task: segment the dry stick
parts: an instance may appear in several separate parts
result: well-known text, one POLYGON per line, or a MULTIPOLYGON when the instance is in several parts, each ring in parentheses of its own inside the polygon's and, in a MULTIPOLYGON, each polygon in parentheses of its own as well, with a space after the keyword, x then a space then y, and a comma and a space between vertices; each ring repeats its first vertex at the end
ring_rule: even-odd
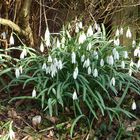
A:
POLYGON ((39 133, 46 131, 47 131, 51 130, 60 125, 63 126, 69 123, 69 121, 68 121, 61 123, 51 127, 49 127, 45 129, 39 131, 39 133))
POLYGON ((40 16, 39 29, 39 36, 41 36, 41 29, 42 17, 42 11, 41 0, 40 1, 40 16))

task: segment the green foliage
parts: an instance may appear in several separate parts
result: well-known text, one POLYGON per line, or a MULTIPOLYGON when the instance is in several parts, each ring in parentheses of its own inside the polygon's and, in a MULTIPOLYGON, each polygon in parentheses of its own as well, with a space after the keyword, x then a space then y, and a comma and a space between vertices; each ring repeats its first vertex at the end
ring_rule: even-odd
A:
MULTIPOLYGON (((135 93, 140 94, 140 81, 133 76, 132 74, 139 71, 139 64, 133 62, 132 58, 130 57, 131 53, 127 48, 115 43, 117 37, 113 40, 107 40, 105 30, 103 24, 101 29, 99 25, 94 25, 94 32, 92 27, 90 26, 87 31, 87 34, 83 33, 87 30, 82 29, 77 33, 75 33, 71 36, 72 31, 64 28, 58 37, 52 37, 52 48, 50 47, 47 48, 48 54, 36 52, 34 49, 28 48, 25 46, 17 48, 11 48, 6 51, 17 49, 22 50, 21 52, 20 59, 12 58, 8 55, 1 54, 1 62, 7 62, 3 66, 2 70, 0 73, 1 76, 6 74, 12 79, 8 85, 4 84, 4 80, 0 79, 4 87, 3 90, 7 89, 9 90, 13 87, 19 85, 23 85, 23 89, 30 85, 31 85, 33 91, 29 96, 25 96, 12 98, 12 101, 16 99, 29 98, 40 100, 42 108, 43 108, 49 112, 50 116, 57 115, 61 112, 65 111, 65 108, 69 108, 72 112, 73 111, 76 117, 78 116, 71 130, 71 135, 72 135, 74 126, 79 119, 85 115, 89 118, 93 117, 98 120, 99 117, 108 115, 111 121, 113 121, 114 117, 119 118, 120 113, 123 113, 129 117, 135 117, 129 111, 128 107, 124 105, 126 104, 125 98, 127 94, 129 94, 128 90, 134 91, 135 93), (8 61, 10 57, 12 61, 8 61), (24 58, 22 55, 25 53, 24 58), (13 75, 15 70, 15 76, 13 75)), ((45 47, 46 40, 42 40, 43 46, 40 47, 45 47)))

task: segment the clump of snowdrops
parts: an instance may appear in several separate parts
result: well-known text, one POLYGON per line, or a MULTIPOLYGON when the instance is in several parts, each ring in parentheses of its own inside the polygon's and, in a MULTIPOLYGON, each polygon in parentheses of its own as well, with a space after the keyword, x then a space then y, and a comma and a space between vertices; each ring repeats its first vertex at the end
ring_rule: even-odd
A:
MULTIPOLYGON (((38 52, 33 49, 29 48, 24 45, 17 48, 12 47, 8 49, 21 49, 20 59, 16 59, 15 62, 10 68, 5 66, 0 74, 5 74, 12 75, 10 83, 4 86, 4 89, 9 89, 14 86, 23 84, 23 90, 28 85, 32 85, 30 96, 25 96, 12 98, 12 100, 24 98, 40 100, 42 108, 48 112, 50 116, 57 115, 62 112, 64 112, 66 108, 73 112, 75 116, 84 115, 90 118, 98 119, 101 116, 108 115, 111 121, 112 121, 114 117, 118 118, 121 112, 130 117, 134 116, 129 112, 132 104, 132 110, 136 109, 135 101, 130 98, 130 105, 125 101, 126 95, 129 94, 129 90, 137 94, 140 94, 140 81, 133 76, 133 73, 139 72, 140 64, 140 59, 135 64, 134 60, 130 57, 132 53, 127 47, 123 47, 120 42, 120 38, 123 34, 123 28, 117 29, 113 39, 108 39, 103 25, 95 24, 90 26, 86 29, 82 26, 82 22, 78 22, 75 27, 75 32, 71 26, 63 27, 62 31, 56 35, 52 35, 47 27, 44 38, 41 42, 40 48, 40 52, 38 52), (43 52, 47 50, 47 55, 43 52)), ((134 40, 131 45, 134 49, 134 57, 140 58, 140 49, 134 40)), ((133 38, 129 26, 126 33, 126 38, 133 38)), ((4 55, 0 54, 1 61, 7 60, 4 55)))

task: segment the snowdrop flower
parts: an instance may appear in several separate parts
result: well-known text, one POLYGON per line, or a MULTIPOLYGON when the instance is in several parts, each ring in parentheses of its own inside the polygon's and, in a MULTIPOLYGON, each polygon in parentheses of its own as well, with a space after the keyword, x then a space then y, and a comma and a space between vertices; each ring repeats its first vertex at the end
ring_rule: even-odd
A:
POLYGON ((133 67, 134 63, 133 62, 131 58, 130 67, 133 67))
POLYGON ((136 48, 134 51, 134 55, 135 57, 139 55, 140 51, 139 48, 136 48))
POLYGON ((140 68, 140 58, 137 63, 137 68, 140 68))
POLYGON ((105 60, 101 59, 100 64, 101 67, 105 66, 104 65, 104 61, 105 60))
POLYGON ((86 41, 86 36, 84 32, 82 32, 79 37, 78 41, 80 45, 81 44, 84 43, 85 39, 86 41))
POLYGON ((81 30, 83 26, 82 22, 79 22, 78 25, 81 30))
POLYGON ((35 98, 36 96, 36 92, 35 87, 32 92, 32 98, 35 98))
POLYGON ((90 42, 87 47, 87 50, 90 51, 92 46, 90 42))
POLYGON ((52 58, 49 54, 48 59, 48 63, 52 63, 52 58))
POLYGON ((59 48, 60 48, 60 42, 58 38, 57 37, 56 47, 59 48))
POLYGON ((120 35, 123 35, 123 28, 121 26, 120 31, 120 35))
POLYGON ((119 54, 117 50, 114 54, 114 60, 119 60, 119 54))
POLYGON ((20 74, 20 72, 19 68, 16 68, 15 70, 15 74, 16 78, 19 78, 20 74))
POLYGON ((135 100, 134 100, 131 107, 132 110, 136 110, 136 105, 135 100))
POLYGON ((126 36, 127 38, 131 38, 132 36, 132 34, 129 27, 128 28, 126 32, 126 36))
POLYGON ((86 68, 89 67, 90 63, 89 57, 87 60, 86 59, 83 65, 83 69, 85 66, 86 68))
POLYGON ((49 65, 46 69, 46 74, 50 74, 51 73, 51 69, 49 65))
POLYGON ((94 50, 93 55, 95 59, 98 59, 98 52, 94 50))
POLYGON ((24 59, 25 57, 26 55, 27 57, 27 52, 25 48, 24 48, 20 55, 20 59, 24 59))
POLYGON ((95 68, 93 72, 93 76, 96 77, 98 77, 98 70, 95 68))
POLYGON ((51 76, 52 78, 56 75, 57 71, 57 66, 56 65, 52 63, 50 67, 51 76))
POLYGON ((64 48, 65 42, 66 41, 65 36, 63 36, 61 41, 62 47, 63 48, 64 48))
POLYGON ((6 32, 2 32, 4 33, 1 33, 2 38, 5 39, 6 39, 6 32))
POLYGON ((49 28, 47 26, 45 33, 45 38, 44 36, 46 45, 48 48, 50 45, 50 35, 49 28))
POLYGON ((11 34, 9 42, 10 45, 14 45, 14 38, 12 34, 11 34))
POLYGON ((21 65, 19 68, 20 73, 22 74, 23 73, 23 69, 21 65))
POLYGON ((117 39, 114 39, 114 45, 119 46, 120 45, 120 41, 118 37, 117 39))
POLYGON ((40 50, 42 52, 44 52, 44 46, 42 42, 41 41, 40 50))
POLYGON ((57 66, 60 71, 63 67, 62 61, 60 59, 58 62, 58 66, 57 66))
POLYGON ((81 62, 84 62, 85 58, 85 55, 82 55, 81 58, 81 62))
POLYGON ((94 27, 97 31, 98 29, 98 25, 96 21, 94 24, 94 27))
POLYGON ((134 39, 132 42, 132 47, 134 48, 136 45, 136 41, 134 39))
POLYGON ((113 65, 114 64, 114 60, 112 55, 111 55, 107 57, 107 62, 109 65, 113 65))
POLYGON ((78 67, 76 67, 73 73, 73 78, 76 79, 77 79, 78 73, 78 67))
POLYGON ((79 28, 78 23, 76 23, 75 30, 76 34, 77 33, 79 32, 79 28))
POLYGON ((15 138, 15 133, 11 128, 9 131, 9 136, 10 140, 16 139, 15 138))
POLYGON ((117 38, 120 34, 119 29, 117 28, 115 35, 117 38))
POLYGON ((75 64, 76 62, 76 56, 75 52, 72 52, 71 56, 72 64, 75 64))
POLYGON ((42 68, 42 70, 46 70, 47 68, 47 67, 46 63, 43 63, 42 68))
POLYGON ((121 63, 121 68, 124 69, 125 67, 125 62, 123 60, 121 63))
POLYGON ((132 69, 130 67, 128 74, 129 72, 129 76, 133 75, 132 74, 132 69))
POLYGON ((111 87, 112 86, 115 86, 115 78, 113 77, 110 82, 111 87))
POLYGON ((76 91, 74 91, 73 96, 73 100, 77 100, 78 99, 76 91))
POLYGON ((123 52, 124 55, 123 56, 125 59, 128 58, 128 52, 126 51, 123 52))
POLYGON ((90 65, 88 68, 88 74, 90 75, 92 71, 90 65))
POLYGON ((87 31, 87 37, 89 37, 93 35, 93 30, 91 25, 90 25, 87 31))

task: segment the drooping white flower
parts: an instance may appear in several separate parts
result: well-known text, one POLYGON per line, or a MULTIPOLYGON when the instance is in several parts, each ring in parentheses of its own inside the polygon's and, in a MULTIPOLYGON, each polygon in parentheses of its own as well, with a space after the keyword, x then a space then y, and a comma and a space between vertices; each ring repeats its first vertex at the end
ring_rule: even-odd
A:
POLYGON ((119 54, 117 50, 114 55, 114 60, 119 60, 119 54))
POLYGON ((58 38, 57 37, 56 46, 58 48, 60 48, 60 42, 58 38))
POLYGON ((52 63, 52 58, 49 54, 48 59, 48 63, 52 63))
POLYGON ((61 60, 58 61, 58 66, 57 66, 60 71, 63 67, 63 64, 61 60))
POLYGON ((36 92, 35 87, 32 92, 32 98, 35 98, 36 96, 36 92))
POLYGON ((45 62, 44 62, 42 66, 42 70, 46 70, 47 68, 47 66, 45 62))
POLYGON ((90 61, 88 57, 84 62, 83 67, 84 68, 85 68, 89 67, 90 63, 90 61))
POLYGON ((137 63, 137 68, 140 68, 140 58, 137 63))
POLYGON ((85 58, 85 55, 82 55, 81 58, 81 62, 84 62, 85 58))
POLYGON ((107 57, 107 62, 109 65, 113 65, 114 64, 114 60, 112 55, 111 55, 107 57))
POLYGON ((132 36, 132 34, 130 29, 129 26, 126 32, 126 36, 127 38, 131 38, 132 36))
POLYGON ((47 26, 45 33, 45 38, 44 36, 46 46, 49 47, 51 43, 50 42, 50 35, 49 28, 47 26))
POLYGON ((110 85, 113 86, 115 86, 115 78, 113 76, 110 82, 110 85))
POLYGON ((78 23, 76 23, 75 30, 76 34, 77 33, 79 32, 79 28, 78 23))
POLYGON ((24 59, 25 57, 26 55, 27 57, 27 52, 25 48, 24 48, 20 55, 20 59, 24 59))
POLYGON ((65 36, 63 36, 61 41, 62 47, 63 48, 64 48, 66 39, 65 40, 65 36))
POLYGON ((10 45, 14 45, 14 39, 13 34, 11 34, 9 42, 10 45))
POLYGON ((73 73, 73 78, 76 79, 77 79, 78 73, 78 67, 76 67, 73 73))
POLYGON ((118 37, 117 39, 114 39, 114 45, 119 46, 120 45, 120 41, 118 37))
POLYGON ((78 40, 79 45, 80 44, 84 43, 85 39, 86 41, 86 36, 84 32, 82 32, 82 34, 81 32, 78 40))
POLYGON ((71 56, 72 64, 75 64, 76 62, 76 53, 74 52, 72 52, 71 56))
POLYGON ((134 39, 132 42, 132 47, 133 49, 136 45, 136 41, 134 39))
POLYGON ((79 22, 78 25, 81 30, 83 27, 83 23, 81 22, 79 22))
POLYGON ((98 70, 95 68, 93 72, 93 76, 96 77, 98 77, 98 70))
POLYGON ((90 75, 92 71, 90 65, 88 68, 88 74, 90 75))
POLYGON ((100 66, 103 67, 104 65, 104 60, 102 58, 100 61, 100 66))
POLYGON ((98 59, 98 52, 94 50, 93 55, 95 59, 98 59))
POLYGON ((44 52, 44 46, 42 42, 41 41, 40 47, 40 51, 43 52, 44 52))
POLYGON ((20 73, 22 74, 23 73, 23 69, 21 65, 19 68, 20 73))
POLYGON ((90 42, 87 47, 87 50, 90 51, 92 46, 90 42))
POLYGON ((16 68, 15 70, 15 74, 16 78, 19 78, 20 74, 20 72, 19 68, 16 68))
POLYGON ((120 32, 118 28, 117 29, 115 35, 117 38, 120 34, 120 32))
POLYGON ((128 57, 128 52, 126 51, 123 52, 123 56, 126 60, 128 57))
POLYGON ((132 59, 131 58, 130 67, 133 67, 134 63, 132 59))
POLYGON ((15 138, 15 133, 11 128, 9 131, 9 136, 10 140, 16 139, 15 138))
POLYGON ((56 75, 57 71, 57 65, 52 63, 50 67, 51 76, 52 78, 56 75))
POLYGON ((130 67, 128 74, 129 72, 129 76, 133 75, 132 74, 132 69, 130 67))
POLYGON ((125 67, 125 62, 123 60, 121 63, 121 68, 124 69, 125 67))
POLYGON ((98 25, 96 21, 94 24, 94 27, 97 31, 98 29, 98 25))
POLYGON ((87 31, 87 37, 89 37, 93 35, 93 30, 91 25, 90 25, 87 31))
POLYGON ((6 32, 3 32, 1 33, 2 39, 6 39, 6 32))
POLYGON ((138 49, 137 47, 134 51, 134 56, 137 57, 139 55, 140 51, 139 47, 138 49))
POLYGON ((120 35, 123 35, 123 28, 121 26, 120 31, 120 35))
POLYGON ((136 110, 136 104, 135 100, 134 100, 131 107, 132 110, 136 110))
POLYGON ((77 100, 78 99, 76 91, 74 91, 73 96, 73 100, 77 100))

